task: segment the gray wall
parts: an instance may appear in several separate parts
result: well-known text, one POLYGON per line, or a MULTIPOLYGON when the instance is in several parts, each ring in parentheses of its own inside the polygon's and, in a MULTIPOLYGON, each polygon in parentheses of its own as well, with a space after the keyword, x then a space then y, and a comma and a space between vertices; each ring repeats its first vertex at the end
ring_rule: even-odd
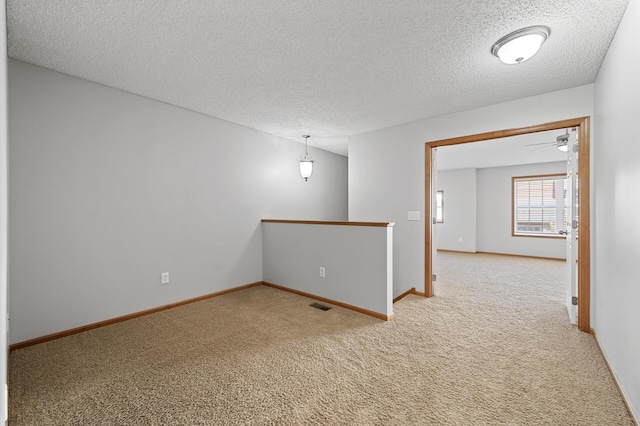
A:
POLYGON ((512 236, 512 177, 562 173, 566 173, 566 164, 561 162, 478 169, 477 176, 477 221, 477 251, 557 258, 566 259, 566 239, 552 238, 537 238, 517 236, 512 236))
POLYGON ((424 213, 425 182, 424 159, 425 142, 504 129, 528 126, 570 118, 593 115, 593 84, 579 87, 433 118, 353 136, 349 140, 349 219, 356 221, 389 221, 396 222, 394 229, 394 297, 414 287, 419 290, 424 289, 424 214, 422 221, 407 221, 407 210, 419 210, 424 213))
POLYGON ((593 317, 593 325, 604 352, 636 418, 640 420, 640 339, 638 331, 640 325, 638 261, 640 257, 640 144, 638 140, 637 123, 640 111, 640 58, 637 53, 640 39, 640 1, 631 0, 608 52, 595 84, 595 109, 594 138, 596 142, 593 154, 595 165, 595 227, 596 245, 592 245, 595 274, 593 305, 595 309, 593 317))
POLYGON ((296 161, 303 153, 303 145, 169 105, 13 60, 9 63, 10 139, 9 153, 10 285, 11 343, 18 342, 75 327, 262 280, 262 246, 260 226, 261 218, 345 220, 347 215, 347 158, 321 150, 311 150, 316 160, 313 177, 306 183, 300 178, 296 161), (160 284, 160 273, 169 271, 170 284, 160 284))
POLYGON ((511 230, 512 210, 512 177, 562 173, 566 172, 566 166, 564 162, 547 163, 476 169, 464 169, 438 171, 438 189, 445 189, 445 222, 436 226, 438 249, 473 252, 480 251, 497 253, 559 258, 566 258, 565 239, 549 238, 514 237, 511 230))
POLYGON ((263 274, 264 280, 271 283, 372 311, 387 316, 391 315, 393 310, 392 303, 392 251, 393 227, 378 227, 310 224, 263 223, 263 274), (325 267, 325 278, 319 276, 319 267, 325 267))
POLYGON ((472 252, 476 252, 477 216, 476 209, 476 169, 472 168, 438 171, 437 176, 437 188, 444 191, 444 222, 436 225, 436 240, 438 249, 472 252))

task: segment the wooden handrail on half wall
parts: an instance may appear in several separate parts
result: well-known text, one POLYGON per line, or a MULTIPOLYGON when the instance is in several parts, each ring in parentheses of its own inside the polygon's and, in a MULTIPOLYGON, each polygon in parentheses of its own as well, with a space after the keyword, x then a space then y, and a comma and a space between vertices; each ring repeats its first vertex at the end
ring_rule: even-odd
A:
POLYGON ((262 224, 263 254, 263 281, 277 285, 281 288, 327 300, 339 302, 340 306, 351 307, 355 310, 383 319, 390 319, 393 314, 393 222, 347 222, 263 219, 262 224))
POLYGON ((262 219, 262 223, 278 223, 299 224, 326 225, 349 226, 379 227, 389 227, 394 226, 395 222, 361 222, 339 221, 319 221, 297 220, 289 220, 267 219, 262 219))

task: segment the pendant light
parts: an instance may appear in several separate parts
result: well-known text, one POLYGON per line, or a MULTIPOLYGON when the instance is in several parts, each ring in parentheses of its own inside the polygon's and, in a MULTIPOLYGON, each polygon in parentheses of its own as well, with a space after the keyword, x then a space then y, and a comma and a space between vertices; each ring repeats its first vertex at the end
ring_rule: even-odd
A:
POLYGON ((535 55, 549 36, 551 30, 545 26, 532 26, 517 30, 503 37, 494 44, 491 49, 491 53, 499 58, 504 64, 518 64, 523 62, 535 55))
POLYGON ((308 181, 308 178, 311 177, 313 170, 313 164, 314 160, 312 158, 308 153, 308 141, 309 135, 304 135, 305 141, 305 153, 302 159, 298 160, 299 164, 300 175, 304 178, 305 182, 308 181))

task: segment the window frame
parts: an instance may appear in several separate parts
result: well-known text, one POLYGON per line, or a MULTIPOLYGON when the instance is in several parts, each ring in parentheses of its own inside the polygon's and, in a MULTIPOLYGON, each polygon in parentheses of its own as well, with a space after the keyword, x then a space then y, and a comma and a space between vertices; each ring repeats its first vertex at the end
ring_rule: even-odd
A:
POLYGON ((435 208, 436 214, 436 223, 439 224, 443 224, 444 222, 444 190, 437 190, 436 193, 436 204, 435 208), (437 216, 438 207, 437 202, 438 198, 438 194, 441 194, 441 203, 440 207, 441 213, 441 217, 439 221, 438 219, 438 214, 437 216))
MULTIPOLYGON (((554 174, 522 176, 513 176, 511 184, 512 197, 511 198, 511 233, 512 237, 537 238, 566 239, 565 235, 557 234, 529 233, 516 233, 516 208, 517 210, 516 201, 516 182, 525 180, 529 181, 542 180, 554 180, 560 178, 567 179, 567 173, 556 173, 554 174)), ((563 201, 563 205, 566 210, 566 202, 563 201)), ((563 199, 564 200, 566 194, 563 194, 563 199)))

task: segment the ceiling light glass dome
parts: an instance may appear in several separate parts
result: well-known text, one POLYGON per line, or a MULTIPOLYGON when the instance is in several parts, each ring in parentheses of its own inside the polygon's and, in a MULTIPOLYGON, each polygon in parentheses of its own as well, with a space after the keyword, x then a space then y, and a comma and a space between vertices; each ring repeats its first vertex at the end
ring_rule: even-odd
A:
POLYGON ((492 46, 491 53, 499 58, 504 64, 518 64, 523 62, 535 55, 546 40, 550 34, 550 29, 545 26, 532 26, 515 31, 503 37, 492 46))

